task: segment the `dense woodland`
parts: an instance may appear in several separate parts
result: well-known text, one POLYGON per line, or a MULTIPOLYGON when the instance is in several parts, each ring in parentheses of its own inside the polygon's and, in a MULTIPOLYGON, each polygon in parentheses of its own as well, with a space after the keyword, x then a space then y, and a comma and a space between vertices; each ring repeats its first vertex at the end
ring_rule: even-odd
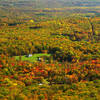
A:
MULTIPOLYGON (((20 6, 10 5, 7 1, 6 5, 2 5, 6 3, 1 0, 0 11, 0 69, 0 100, 100 100, 100 42, 100 11, 99 13, 100 8, 99 6, 93 7, 76 7, 54 8, 44 8, 40 9, 40 8, 36 9, 30 7, 20 8, 20 6), (47 59, 47 61, 33 61, 23 61, 22 56, 29 54, 42 54, 51 55, 47 59), (19 56, 20 60, 15 58, 19 56)), ((13 2, 18 1, 16 0, 13 2)))

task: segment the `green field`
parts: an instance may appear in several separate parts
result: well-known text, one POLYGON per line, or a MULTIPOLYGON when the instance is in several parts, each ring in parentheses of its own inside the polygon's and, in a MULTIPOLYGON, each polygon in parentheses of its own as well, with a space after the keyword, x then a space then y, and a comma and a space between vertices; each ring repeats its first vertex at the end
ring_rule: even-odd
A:
MULTIPOLYGON (((34 62, 38 60, 38 57, 47 56, 45 57, 50 57, 52 55, 50 54, 46 54, 40 53, 38 54, 33 54, 33 56, 29 57, 28 57, 25 55, 21 56, 21 60, 23 61, 27 61, 34 62)), ((15 56, 15 59, 18 60, 20 59, 20 56, 15 56)))

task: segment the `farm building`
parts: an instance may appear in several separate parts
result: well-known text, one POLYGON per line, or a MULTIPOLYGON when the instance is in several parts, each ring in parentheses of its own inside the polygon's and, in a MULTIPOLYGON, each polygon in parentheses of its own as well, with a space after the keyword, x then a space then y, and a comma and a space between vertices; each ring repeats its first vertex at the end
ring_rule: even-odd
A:
POLYGON ((32 57, 32 54, 28 54, 28 55, 25 56, 27 57, 32 57))

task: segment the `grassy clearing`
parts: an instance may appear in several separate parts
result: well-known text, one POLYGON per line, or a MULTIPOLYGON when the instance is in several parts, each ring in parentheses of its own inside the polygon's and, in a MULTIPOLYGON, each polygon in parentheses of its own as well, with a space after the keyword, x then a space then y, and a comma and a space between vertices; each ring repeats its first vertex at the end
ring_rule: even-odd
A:
MULTIPOLYGON (((23 61, 27 61, 34 62, 38 60, 38 57, 47 56, 48 57, 52 55, 50 54, 44 54, 41 53, 37 54, 32 54, 34 55, 30 57, 26 57, 26 55, 21 56, 21 60, 23 61)), ((18 60, 20 59, 20 56, 15 56, 15 59, 18 60)))

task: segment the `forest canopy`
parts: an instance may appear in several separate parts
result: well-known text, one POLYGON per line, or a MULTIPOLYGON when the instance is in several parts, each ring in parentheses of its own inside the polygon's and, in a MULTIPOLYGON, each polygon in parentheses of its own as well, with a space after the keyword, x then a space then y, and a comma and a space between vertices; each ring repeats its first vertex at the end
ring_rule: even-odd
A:
POLYGON ((0 0, 0 100, 81 100, 100 100, 100 0, 0 0))

